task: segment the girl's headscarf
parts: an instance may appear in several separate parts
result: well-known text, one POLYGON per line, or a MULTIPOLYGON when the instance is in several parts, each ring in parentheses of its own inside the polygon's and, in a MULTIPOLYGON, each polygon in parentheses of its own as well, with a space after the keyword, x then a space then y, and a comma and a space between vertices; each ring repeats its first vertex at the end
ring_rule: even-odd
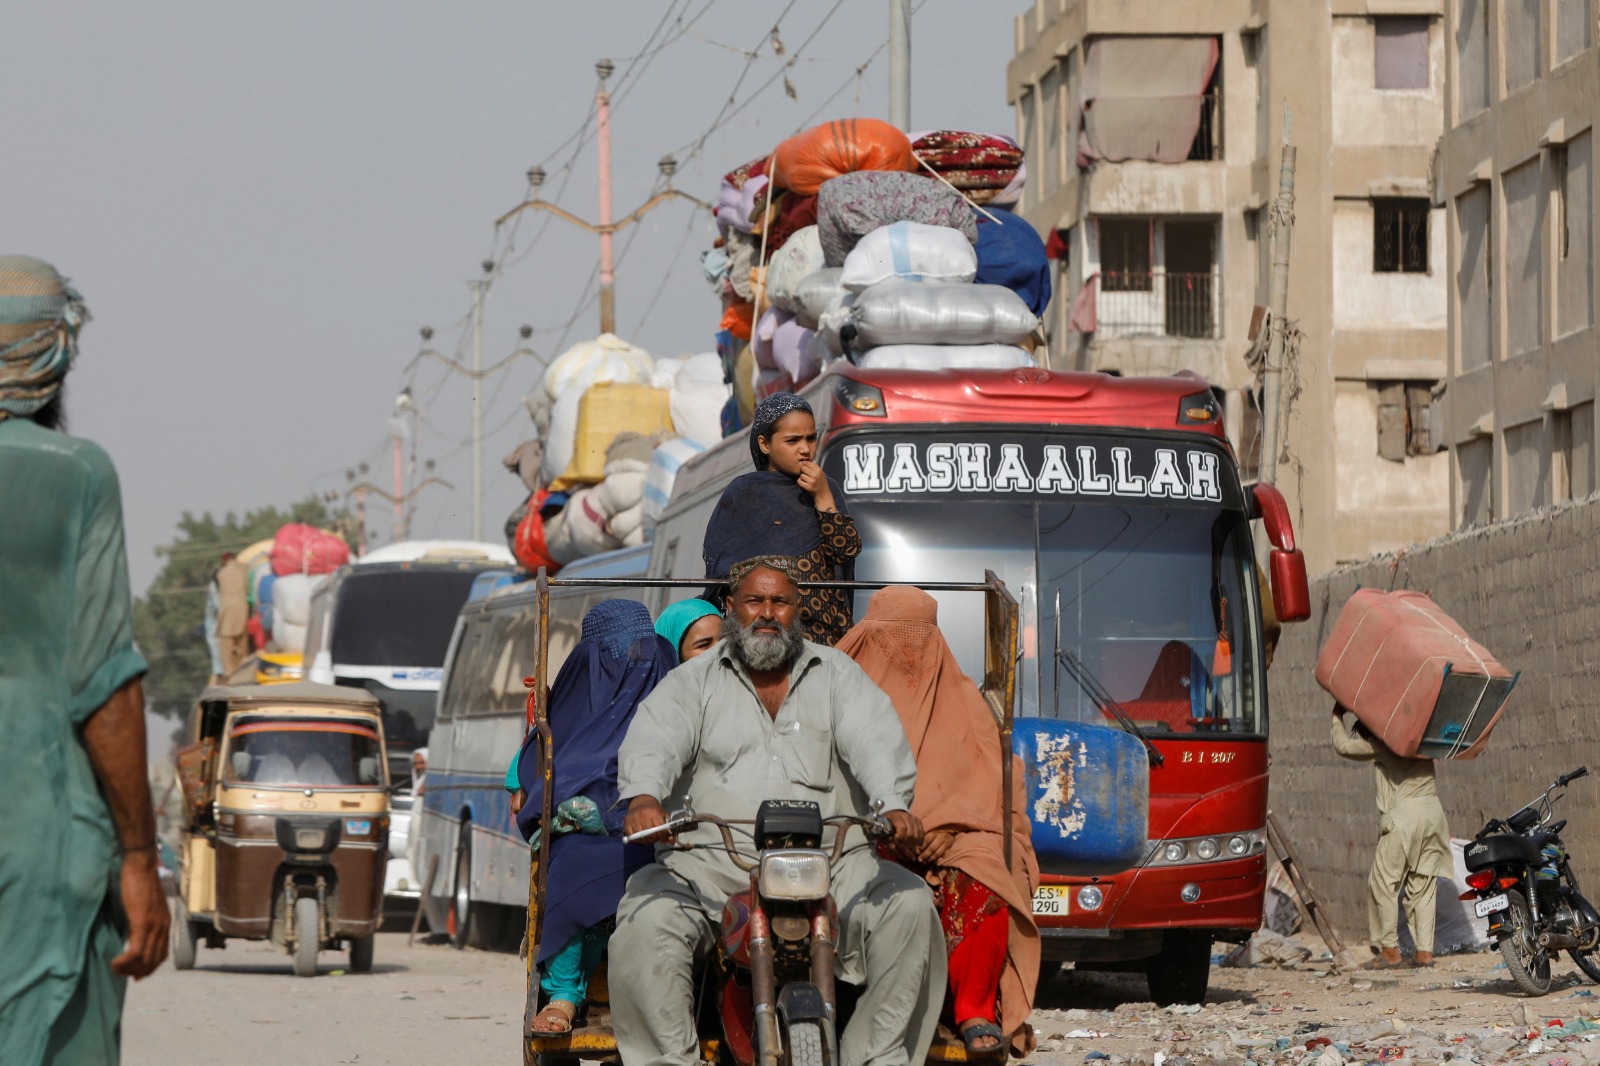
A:
POLYGON ((797 410, 815 416, 808 402, 797 394, 786 392, 779 392, 771 395, 760 401, 754 409, 749 441, 749 445, 755 466, 758 471, 768 470, 770 463, 769 457, 760 450, 758 437, 771 437, 778 422, 787 415, 797 410))
POLYGON ((0 419, 31 416, 54 399, 77 351, 76 339, 79 328, 89 316, 82 298, 50 264, 30 256, 0 256, 0 419))
MULTIPOLYGON (((549 719, 553 742, 552 808, 580 795, 594 802, 610 835, 569 834, 556 836, 545 848, 549 869, 543 934, 539 962, 563 948, 572 935, 613 915, 629 873, 651 861, 653 848, 624 847, 618 835, 623 818, 617 786, 618 749, 639 704, 676 663, 675 653, 655 632, 645 606, 632 600, 611 600, 595 605, 584 618, 582 637, 558 673, 549 697, 549 719)), ((531 838, 542 813, 543 783, 536 732, 530 734, 517 758, 517 780, 528 797, 516 820, 525 840, 531 838)))
POLYGON ((937 602, 925 591, 907 586, 889 586, 873 594, 866 616, 837 643, 890 698, 898 713, 918 767, 912 811, 928 829, 955 832, 957 840, 940 863, 962 871, 1003 899, 1011 914, 1007 964, 1000 981, 1001 1026, 1020 1055, 1030 1051, 1027 1022, 1040 961, 1039 936, 1031 914, 1031 894, 1039 879, 1019 766, 1013 767, 1013 847, 1015 872, 1008 870, 1004 859, 1002 758, 1017 758, 1001 749, 998 723, 976 685, 964 675, 937 625, 937 602))
POLYGON ((714 604, 702 598, 691 598, 673 603, 663 610, 655 624, 655 632, 670 645, 678 659, 681 663, 681 644, 689 628, 702 618, 710 616, 722 616, 714 604))

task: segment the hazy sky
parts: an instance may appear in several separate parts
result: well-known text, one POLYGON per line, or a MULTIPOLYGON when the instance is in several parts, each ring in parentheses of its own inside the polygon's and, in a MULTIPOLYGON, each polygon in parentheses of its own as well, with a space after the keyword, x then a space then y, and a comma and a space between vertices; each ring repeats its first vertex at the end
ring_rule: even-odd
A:
MULTIPOLYGON (((579 229, 526 216, 509 254, 492 221, 524 198, 527 167, 540 162, 549 173, 544 195, 589 220, 596 214, 593 140, 568 141, 590 115, 597 58, 613 58, 615 208, 621 216, 650 196, 658 157, 674 151, 682 163, 676 185, 711 200, 722 172, 769 150, 803 122, 887 113, 887 54, 853 75, 888 35, 885 0, 594 0, 434 3, 358 0, 94 4, 71 0, 0 0, 0 100, 5 100, 7 159, 0 171, 0 251, 51 259, 84 294, 94 315, 68 388, 71 431, 106 445, 121 470, 134 589, 141 593, 161 565, 152 549, 171 540, 182 511, 237 511, 346 487, 345 471, 366 460, 374 482, 390 484, 388 422, 398 390, 410 380, 425 413, 420 450, 456 488, 419 495, 414 536, 466 536, 470 523, 469 383, 430 359, 407 378, 422 323, 435 326, 434 348, 467 361, 468 281, 487 255, 502 260, 485 309, 484 362, 491 365, 517 349, 520 324, 536 327, 531 346, 547 357, 598 331, 592 284, 596 239, 579 229), (769 33, 776 22, 785 56, 776 58, 769 33), (733 114, 710 130, 733 91, 733 114)), ((913 25, 912 127, 1015 130, 1004 90, 1015 16, 1029 0, 921 0, 913 25)), ((709 350, 720 312, 698 269, 714 229, 687 204, 670 204, 618 238, 618 332, 659 356, 709 350)), ((485 389, 485 536, 494 539, 523 492, 497 460, 532 431, 520 403, 539 371, 522 359, 485 389)), ((378 543, 391 534, 380 501, 373 502, 378 543)))

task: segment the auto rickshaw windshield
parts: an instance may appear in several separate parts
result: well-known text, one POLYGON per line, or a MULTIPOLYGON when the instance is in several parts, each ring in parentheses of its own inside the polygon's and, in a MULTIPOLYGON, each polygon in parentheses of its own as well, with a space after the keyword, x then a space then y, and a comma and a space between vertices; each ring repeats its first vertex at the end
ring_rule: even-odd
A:
POLYGON ((227 783, 265 786, 375 788, 383 787, 385 771, 380 754, 379 736, 374 726, 361 721, 344 719, 283 718, 250 716, 238 718, 229 733, 227 758, 224 764, 224 779, 227 783))

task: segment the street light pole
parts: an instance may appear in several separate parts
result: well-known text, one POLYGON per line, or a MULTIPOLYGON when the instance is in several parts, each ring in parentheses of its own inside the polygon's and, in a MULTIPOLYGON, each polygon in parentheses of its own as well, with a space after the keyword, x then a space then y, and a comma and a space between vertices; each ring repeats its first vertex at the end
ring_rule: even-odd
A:
POLYGON ((472 539, 479 542, 483 539, 483 489, 482 376, 482 321, 483 305, 491 282, 490 275, 494 267, 493 261, 485 260, 482 264, 484 277, 468 283, 473 293, 472 320, 473 360, 471 429, 472 445, 472 539))
POLYGON ((889 122, 903 132, 910 133, 910 54, 911 0, 889 0, 889 122))
POLYGON ((615 68, 609 59, 602 59, 595 65, 600 80, 596 95, 599 217, 599 295, 600 329, 602 333, 615 333, 615 313, 612 208, 611 151, 609 96, 606 82, 615 68))

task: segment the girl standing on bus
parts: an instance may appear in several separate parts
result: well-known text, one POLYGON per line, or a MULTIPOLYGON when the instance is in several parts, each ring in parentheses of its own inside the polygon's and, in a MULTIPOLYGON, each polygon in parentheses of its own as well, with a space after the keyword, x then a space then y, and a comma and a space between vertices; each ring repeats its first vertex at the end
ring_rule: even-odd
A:
MULTIPOLYGON (((764 399, 755 409, 750 435, 750 447, 756 470, 733 481, 724 491, 707 527, 703 550, 707 578, 725 578, 732 564, 761 555, 786 555, 798 559, 800 580, 852 579, 854 561, 861 551, 861 540, 851 517, 837 508, 842 492, 815 461, 818 437, 814 414, 807 401, 792 393, 778 393, 764 399)), ((831 646, 843 636, 852 623, 851 596, 847 590, 810 588, 800 591, 800 619, 809 640, 831 646)))
POLYGON ((559 671, 549 696, 549 719, 553 743, 552 826, 541 826, 543 777, 536 732, 528 735, 505 784, 525 799, 516 812, 518 827, 548 865, 541 940, 536 961, 546 1005, 531 1025, 536 1033, 568 1032, 586 999, 589 976, 602 961, 616 907, 630 873, 653 860, 653 848, 624 845, 619 837, 623 812, 618 802, 617 751, 640 702, 677 663, 675 651, 654 630, 646 607, 632 600, 608 600, 594 606, 584 617, 581 639, 559 671))
POLYGON ((947 1020, 957 1027, 970 1054, 1000 1053, 1005 1042, 1018 1057, 1033 1051, 1033 1033, 1027 1025, 1040 963, 1040 938, 1031 914, 1031 896, 1040 879, 1021 791, 1023 776, 1019 763, 1013 777, 1012 870, 1006 864, 1001 743, 996 722, 977 686, 963 674, 937 625, 937 602, 926 592, 907 586, 891 586, 874 593, 865 618, 838 642, 838 650, 851 656, 893 701, 918 765, 912 813, 926 826, 926 841, 914 855, 889 855, 923 876, 934 891, 948 950, 947 1020))

